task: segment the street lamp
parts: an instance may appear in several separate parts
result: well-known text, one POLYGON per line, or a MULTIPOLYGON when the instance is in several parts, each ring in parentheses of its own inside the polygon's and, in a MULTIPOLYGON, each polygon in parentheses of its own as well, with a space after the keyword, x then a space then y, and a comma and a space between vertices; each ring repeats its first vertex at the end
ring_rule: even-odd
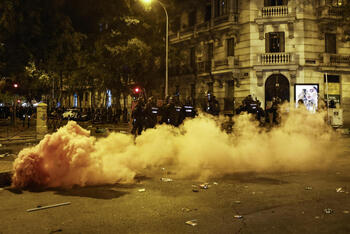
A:
MULTIPOLYGON (((157 1, 159 3, 164 10, 166 17, 166 62, 165 60, 166 66, 165 83, 165 97, 168 96, 168 26, 169 24, 168 13, 164 4, 161 2, 157 0, 154 1, 157 1)), ((146 4, 151 4, 152 0, 141 0, 146 4)))

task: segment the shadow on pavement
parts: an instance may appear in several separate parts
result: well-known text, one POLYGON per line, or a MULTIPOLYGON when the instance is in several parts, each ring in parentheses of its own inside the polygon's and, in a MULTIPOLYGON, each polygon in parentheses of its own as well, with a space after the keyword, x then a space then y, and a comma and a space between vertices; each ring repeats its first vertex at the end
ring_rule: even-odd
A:
POLYGON ((66 196, 73 196, 86 197, 98 199, 112 199, 121 197, 127 194, 129 194, 129 192, 119 190, 127 187, 121 187, 118 185, 109 185, 107 186, 103 186, 83 187, 78 187, 70 189, 52 189, 50 190, 55 191, 56 194, 66 196))

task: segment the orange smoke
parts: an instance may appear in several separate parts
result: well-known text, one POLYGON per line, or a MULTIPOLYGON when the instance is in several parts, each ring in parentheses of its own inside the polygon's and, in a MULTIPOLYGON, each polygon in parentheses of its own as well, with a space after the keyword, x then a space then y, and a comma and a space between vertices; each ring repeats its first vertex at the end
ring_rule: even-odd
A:
POLYGON ((99 139, 90 136, 88 132, 74 122, 70 122, 53 134, 47 136, 35 147, 23 149, 14 163, 14 174, 12 180, 12 186, 22 188, 37 186, 42 187, 70 187, 74 185, 84 186, 101 184, 128 183, 133 182, 135 175, 139 174, 151 176, 159 172, 161 167, 171 167, 178 178, 204 178, 238 172, 257 171, 275 172, 320 169, 327 167, 341 149, 337 145, 337 136, 334 132, 325 122, 323 113, 312 114, 302 109, 297 110, 291 109, 288 114, 282 114, 282 125, 269 131, 259 128, 257 123, 251 120, 251 116, 247 115, 235 116, 234 134, 227 134, 221 130, 219 121, 210 117, 202 115, 194 119, 186 120, 184 124, 178 128, 162 125, 146 131, 134 141, 133 136, 119 133, 111 133, 108 137, 99 139))

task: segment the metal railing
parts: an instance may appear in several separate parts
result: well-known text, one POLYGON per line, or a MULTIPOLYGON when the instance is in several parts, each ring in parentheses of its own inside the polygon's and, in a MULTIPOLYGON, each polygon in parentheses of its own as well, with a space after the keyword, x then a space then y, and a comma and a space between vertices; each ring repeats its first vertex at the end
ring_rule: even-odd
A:
POLYGON ((262 17, 275 17, 288 16, 288 6, 270 6, 268 7, 264 7, 262 10, 262 17))
POLYGON ((269 53, 261 54, 261 63, 264 64, 268 65, 273 64, 287 64, 291 63, 291 55, 290 53, 286 53, 282 52, 284 53, 269 53))
POLYGON ((336 54, 324 53, 322 57, 323 57, 323 64, 345 64, 349 65, 350 63, 350 55, 344 55, 336 54))

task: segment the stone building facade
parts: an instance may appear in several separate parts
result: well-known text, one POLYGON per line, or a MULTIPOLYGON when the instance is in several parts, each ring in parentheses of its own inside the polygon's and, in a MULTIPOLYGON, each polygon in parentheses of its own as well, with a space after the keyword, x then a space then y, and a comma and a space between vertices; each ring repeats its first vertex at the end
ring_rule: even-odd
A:
POLYGON ((181 51, 184 56, 180 64, 171 64, 169 81, 170 93, 178 93, 184 98, 190 95, 197 100, 204 99, 207 92, 211 92, 216 96, 225 112, 231 112, 240 105, 242 99, 250 94, 261 102, 264 108, 275 96, 294 104, 296 100, 296 86, 304 84, 316 85, 319 99, 333 99, 339 108, 343 109, 343 118, 345 127, 350 125, 350 43, 344 32, 346 25, 338 22, 343 10, 344 0, 206 0, 195 9, 184 9, 179 20, 179 29, 171 32, 169 38, 171 46, 181 51))

